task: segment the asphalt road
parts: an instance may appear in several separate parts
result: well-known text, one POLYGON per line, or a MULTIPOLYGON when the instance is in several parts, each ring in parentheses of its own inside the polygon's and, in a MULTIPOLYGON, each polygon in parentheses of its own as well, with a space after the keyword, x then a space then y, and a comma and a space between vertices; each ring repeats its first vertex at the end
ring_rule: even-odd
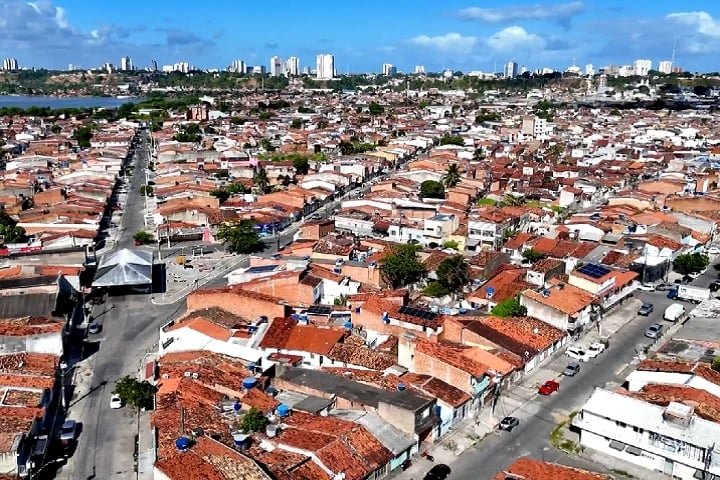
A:
MULTIPOLYGON (((71 479, 97 479, 128 478, 134 475, 135 436, 138 430, 137 415, 128 408, 113 410, 109 408, 109 400, 116 381, 126 375, 137 375, 146 353, 155 349, 159 327, 178 314, 185 307, 183 302, 168 306, 150 305, 150 296, 140 294, 106 298, 105 304, 95 307, 92 314, 101 326, 100 334, 88 337, 84 349, 83 357, 88 356, 86 362, 89 369, 87 381, 92 387, 85 396, 71 400, 67 416, 81 423, 82 427, 75 453, 58 474, 56 478, 71 479)), ((132 247, 132 234, 143 226, 143 199, 138 193, 140 185, 144 184, 144 170, 147 160, 147 151, 145 147, 139 147, 137 156, 122 219, 121 229, 116 248, 132 247)))
POLYGON ((620 385, 624 379, 620 374, 632 359, 636 352, 653 341, 644 337, 644 330, 652 323, 661 323, 668 327, 669 323, 662 320, 664 308, 673 302, 665 297, 666 292, 636 292, 636 297, 654 305, 654 312, 647 317, 637 316, 611 338, 608 350, 595 359, 582 364, 581 371, 576 377, 564 377, 560 379, 561 389, 548 397, 536 396, 521 408, 516 415, 520 420, 520 425, 511 432, 498 432, 490 435, 462 455, 451 465, 453 472, 451 478, 455 480, 489 480, 512 464, 516 459, 523 456, 599 471, 603 468, 584 459, 569 456, 554 449, 549 441, 549 436, 554 427, 570 413, 579 409, 597 386, 610 385, 620 385))

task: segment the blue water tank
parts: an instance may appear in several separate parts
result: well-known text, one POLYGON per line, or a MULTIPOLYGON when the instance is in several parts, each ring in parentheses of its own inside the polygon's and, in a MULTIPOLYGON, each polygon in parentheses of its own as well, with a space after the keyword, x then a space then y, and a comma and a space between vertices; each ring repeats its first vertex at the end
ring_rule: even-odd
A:
POLYGON ((291 314, 291 318, 295 320, 299 320, 300 319, 300 315, 295 313, 293 314, 291 314))
POLYGON ((397 390, 400 391, 405 391, 406 389, 406 385, 403 383, 399 383, 397 386, 397 390))
POLYGON ((248 332, 252 334, 253 333, 257 332, 257 328, 259 327, 253 325, 249 325, 248 328, 248 332))
POLYGON ((355 313, 359 314, 361 311, 361 307, 359 306, 357 307, 355 307, 355 313))
POLYGON ((267 323, 268 321, 268 317, 264 315, 261 315, 259 318, 259 323, 267 323))
POLYGON ((241 409, 241 405, 239 401, 236 401, 233 405, 233 409, 236 413, 237 412, 241 409))
POLYGON ((280 417, 287 417, 290 413, 290 407, 284 404, 282 404, 277 407, 277 412, 280 417))
POLYGON ((244 446, 247 440, 248 436, 245 434, 243 434, 238 433, 233 435, 233 440, 236 447, 244 446))
POLYGON ((345 322, 344 327, 346 330, 350 330, 354 327, 353 326, 352 322, 348 321, 349 322, 345 322))
POLYGON ((181 437, 177 439, 176 439, 175 443, 176 447, 179 451, 184 451, 189 449, 191 445, 191 440, 185 437, 181 437))
POLYGON ((254 388, 257 384, 257 380, 253 377, 249 377, 244 379, 242 383, 243 389, 250 389, 254 388))
POLYGON ((460 314, 465 314, 467 313, 467 309, 463 308, 460 308, 459 311, 460 314))

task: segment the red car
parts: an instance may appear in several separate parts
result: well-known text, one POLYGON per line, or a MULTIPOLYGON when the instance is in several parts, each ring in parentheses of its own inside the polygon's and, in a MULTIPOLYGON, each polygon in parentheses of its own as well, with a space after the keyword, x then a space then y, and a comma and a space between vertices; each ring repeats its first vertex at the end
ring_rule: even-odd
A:
POLYGON ((558 382, 551 380, 547 380, 543 385, 539 387, 538 392, 541 395, 549 395, 558 390, 559 390, 560 386, 558 382))

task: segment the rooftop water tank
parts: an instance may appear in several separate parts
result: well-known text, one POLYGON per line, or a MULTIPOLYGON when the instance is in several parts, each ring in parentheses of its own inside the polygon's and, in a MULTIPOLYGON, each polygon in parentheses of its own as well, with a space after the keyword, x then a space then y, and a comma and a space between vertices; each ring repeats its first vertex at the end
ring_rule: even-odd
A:
POLYGON ((239 401, 236 401, 233 405, 233 410, 236 412, 240 411, 241 407, 241 405, 239 401))
POLYGON ((268 438, 273 438, 276 436, 277 432, 277 426, 274 424, 268 424, 266 427, 266 434, 268 438))
POLYGON ((244 379, 242 383, 243 389, 247 390, 250 389, 254 388, 257 384, 257 380, 253 377, 249 377, 244 379))
POLYGON ((181 437, 177 439, 176 439, 175 443, 176 447, 179 451, 185 451, 189 449, 191 445, 191 440, 185 437, 181 437))
POLYGON ((397 390, 400 391, 405 391, 406 389, 406 385, 403 383, 399 383, 397 386, 397 390))
POLYGON ((345 322, 344 327, 346 330, 350 330, 354 327, 353 326, 352 322, 348 321, 349 322, 345 322))
POLYGON ((277 412, 280 417, 285 417, 289 416, 290 412, 290 407, 284 404, 282 404, 277 407, 277 412))
POLYGON ((244 446, 247 440, 248 436, 249 435, 238 433, 237 433, 233 435, 234 446, 239 447, 244 446))

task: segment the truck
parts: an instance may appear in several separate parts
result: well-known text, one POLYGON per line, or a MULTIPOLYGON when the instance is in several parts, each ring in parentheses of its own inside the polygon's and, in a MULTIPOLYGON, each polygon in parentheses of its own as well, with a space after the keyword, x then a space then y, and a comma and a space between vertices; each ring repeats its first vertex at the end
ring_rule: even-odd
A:
POLYGON ((674 303, 667 307, 665 311, 663 316, 664 320, 672 322, 676 322, 685 312, 685 308, 682 304, 674 303))
POLYGON ((677 287, 669 291, 667 297, 671 299, 686 300, 696 303, 700 303, 711 298, 711 293, 710 289, 706 288, 697 287, 689 285, 678 285, 677 287))

